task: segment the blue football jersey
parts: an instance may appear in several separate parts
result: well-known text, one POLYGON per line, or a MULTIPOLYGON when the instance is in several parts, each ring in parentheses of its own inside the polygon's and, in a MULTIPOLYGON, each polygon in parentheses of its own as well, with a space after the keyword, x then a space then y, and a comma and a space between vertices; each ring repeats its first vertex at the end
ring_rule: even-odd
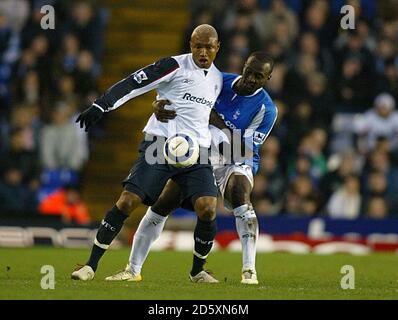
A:
POLYGON ((259 151, 261 146, 264 142, 269 134, 277 118, 277 109, 271 98, 263 88, 258 89, 256 92, 249 96, 239 96, 232 88, 234 84, 241 76, 235 74, 223 73, 223 87, 221 92, 216 101, 215 108, 226 124, 229 128, 234 129, 246 130, 253 133, 253 152, 252 167, 253 174, 257 173, 260 159, 259 151))

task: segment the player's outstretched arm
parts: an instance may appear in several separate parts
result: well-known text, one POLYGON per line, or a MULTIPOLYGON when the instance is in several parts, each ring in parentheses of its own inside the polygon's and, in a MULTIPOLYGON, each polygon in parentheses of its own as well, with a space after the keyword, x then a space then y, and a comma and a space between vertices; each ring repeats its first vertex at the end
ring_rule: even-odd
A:
POLYGON ((80 123, 81 128, 85 127, 85 131, 92 127, 95 123, 99 121, 104 112, 109 112, 119 107, 128 101, 147 92, 157 88, 162 83, 170 81, 179 68, 178 62, 174 58, 168 57, 170 58, 164 58, 133 73, 124 79, 118 82, 106 91, 102 96, 95 100, 92 106, 81 113, 77 119, 76 122, 80 123))

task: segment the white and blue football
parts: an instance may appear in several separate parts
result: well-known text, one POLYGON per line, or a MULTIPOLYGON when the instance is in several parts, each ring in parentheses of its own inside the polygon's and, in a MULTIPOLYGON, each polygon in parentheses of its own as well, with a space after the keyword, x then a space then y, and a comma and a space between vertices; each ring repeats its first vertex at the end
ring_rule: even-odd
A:
POLYGON ((179 133, 167 139, 164 145, 164 149, 163 149, 165 160, 166 158, 167 163, 176 167, 188 167, 196 163, 199 157, 199 145, 196 139, 190 135, 182 133, 179 133))

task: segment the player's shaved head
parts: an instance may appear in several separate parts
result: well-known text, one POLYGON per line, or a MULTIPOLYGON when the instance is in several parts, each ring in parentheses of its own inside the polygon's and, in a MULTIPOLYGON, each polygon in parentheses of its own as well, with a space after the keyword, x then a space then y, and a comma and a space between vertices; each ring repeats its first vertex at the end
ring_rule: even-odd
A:
POLYGON ((208 24, 204 24, 197 26, 193 31, 191 35, 191 41, 194 37, 198 37, 200 38, 204 37, 213 38, 217 40, 218 42, 218 34, 215 28, 212 26, 208 24))
POLYGON ((196 27, 192 33, 190 43, 192 54, 193 59, 196 65, 202 68, 208 69, 211 65, 214 60, 219 49, 220 44, 218 40, 218 35, 216 29, 212 26, 207 24, 203 24, 196 27))

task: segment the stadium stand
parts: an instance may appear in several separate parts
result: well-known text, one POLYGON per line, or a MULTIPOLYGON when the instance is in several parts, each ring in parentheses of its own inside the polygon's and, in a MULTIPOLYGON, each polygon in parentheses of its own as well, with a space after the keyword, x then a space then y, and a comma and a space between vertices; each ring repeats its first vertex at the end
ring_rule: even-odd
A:
MULTIPOLYGON (((352 0, 308 0, 302 1, 284 0, 187 1, 183 0, 154 2, 142 0, 126 1, 77 1, 55 0, 45 2, 54 5, 56 14, 56 30, 45 32, 40 28, 40 8, 44 2, 39 0, 20 0, 0 2, 0 149, 1 157, 0 210, 34 211, 45 197, 62 187, 79 184, 83 187, 81 197, 88 207, 92 220, 97 221, 115 200, 120 191, 120 183, 134 159, 144 123, 151 112, 152 93, 134 100, 116 113, 111 113, 88 137, 72 124, 77 113, 87 107, 99 93, 131 72, 162 57, 188 51, 187 40, 194 26, 200 23, 211 23, 219 30, 222 46, 216 65, 223 71, 239 72, 247 55, 254 50, 265 50, 276 60, 273 77, 266 89, 275 100, 279 110, 279 116, 275 127, 263 147, 261 167, 255 181, 253 200, 258 215, 308 217, 325 216, 352 219, 359 217, 378 219, 398 216, 398 203, 394 195, 398 190, 397 113, 394 108, 398 97, 398 60, 397 56, 398 10, 392 1, 352 0), (345 3, 355 6, 356 30, 341 30, 339 8, 345 3), (79 146, 78 151, 70 152, 69 145, 79 146)), ((219 215, 226 214, 220 205, 219 215)))

